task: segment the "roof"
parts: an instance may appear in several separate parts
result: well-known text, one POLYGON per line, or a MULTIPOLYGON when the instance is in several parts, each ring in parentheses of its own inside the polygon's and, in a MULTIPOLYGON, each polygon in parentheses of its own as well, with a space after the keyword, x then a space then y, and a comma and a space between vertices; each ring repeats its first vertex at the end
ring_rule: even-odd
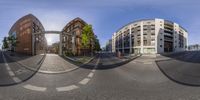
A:
POLYGON ((82 24, 87 24, 85 21, 78 17, 74 19, 67 23, 63 29, 63 30, 67 27, 71 25, 73 22, 78 21, 84 23, 82 24))

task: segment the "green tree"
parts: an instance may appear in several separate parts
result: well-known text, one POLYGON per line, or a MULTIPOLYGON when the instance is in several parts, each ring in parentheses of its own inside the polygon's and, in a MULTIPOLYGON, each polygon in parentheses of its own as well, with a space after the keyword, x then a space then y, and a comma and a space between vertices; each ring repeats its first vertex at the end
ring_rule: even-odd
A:
POLYGON ((15 36, 12 35, 8 37, 8 40, 11 45, 11 50, 13 51, 16 46, 17 42, 17 38, 16 40, 15 36))
POLYGON ((89 37, 88 37, 86 32, 84 31, 83 30, 81 42, 82 42, 82 47, 80 47, 84 50, 83 51, 85 57, 85 52, 87 48, 88 50, 89 46, 89 37))
POLYGON ((82 39, 81 40, 82 44, 82 48, 84 52, 84 56, 85 54, 86 50, 90 50, 91 54, 92 53, 94 45, 93 46, 94 42, 93 44, 94 40, 94 35, 92 27, 92 25, 85 25, 83 28, 82 35, 82 39))
POLYGON ((94 51, 101 51, 99 40, 95 34, 94 43, 94 51))
POLYGON ((8 44, 7 37, 4 37, 3 42, 2 40, 3 44, 3 48, 5 49, 8 48, 8 44))

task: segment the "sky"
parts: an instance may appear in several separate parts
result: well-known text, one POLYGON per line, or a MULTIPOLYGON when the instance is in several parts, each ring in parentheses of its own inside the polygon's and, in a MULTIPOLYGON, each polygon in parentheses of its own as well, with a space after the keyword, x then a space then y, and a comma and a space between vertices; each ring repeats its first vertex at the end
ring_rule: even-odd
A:
MULTIPOLYGON (((93 26, 94 33, 98 36, 102 48, 110 38, 111 39, 113 33, 123 26, 130 22, 142 19, 159 18, 170 20, 179 24, 187 30, 189 34, 189 44, 200 44, 200 1, 196 0, 1 0, 0 3, 0 45, 3 37, 7 36, 10 29, 15 22, 20 18, 30 13, 36 16, 41 22, 46 30, 52 30, 61 31, 66 24, 73 19, 77 17, 81 18, 89 24, 93 26)), ((59 41, 58 35, 49 35, 47 40, 53 43, 59 41)))

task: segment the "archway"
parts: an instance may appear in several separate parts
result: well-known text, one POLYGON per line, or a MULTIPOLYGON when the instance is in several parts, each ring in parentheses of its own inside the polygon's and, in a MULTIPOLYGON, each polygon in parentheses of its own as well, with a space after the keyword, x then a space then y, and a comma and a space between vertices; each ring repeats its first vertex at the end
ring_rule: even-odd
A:
MULTIPOLYGON (((59 34, 59 40, 60 38, 59 45, 59 55, 63 55, 62 50, 63 50, 62 47, 63 43, 62 38, 63 34, 70 36, 72 35, 70 34, 65 32, 59 31, 44 31, 40 32, 34 33, 32 35, 32 54, 35 55, 36 53, 35 54, 36 50, 35 47, 36 49, 36 43, 38 40, 36 35, 45 34, 59 34)), ((46 53, 46 50, 43 51, 46 53)), ((46 47, 45 44, 44 47, 46 47)))

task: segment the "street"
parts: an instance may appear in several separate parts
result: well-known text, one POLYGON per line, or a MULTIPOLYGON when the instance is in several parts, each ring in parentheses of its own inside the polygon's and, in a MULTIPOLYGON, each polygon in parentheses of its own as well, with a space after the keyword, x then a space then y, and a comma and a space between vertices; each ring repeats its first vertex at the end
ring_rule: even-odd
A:
POLYGON ((95 58, 85 65, 81 66, 71 63, 66 60, 62 60, 56 55, 46 55, 46 57, 41 65, 38 70, 31 70, 27 68, 12 60, 6 53, 2 52, 0 54, 0 100, 163 100, 198 100, 200 97, 199 93, 200 91, 200 72, 199 74, 200 68, 200 52, 194 51, 185 52, 169 55, 158 55, 157 57, 146 55, 140 56, 136 56, 128 59, 124 58, 118 59, 114 54, 108 53, 104 53, 98 54, 95 58), (59 71, 56 73, 44 73, 47 71, 59 71), (58 73, 63 70, 66 72, 58 73), (72 68, 74 70, 67 71, 72 68))

